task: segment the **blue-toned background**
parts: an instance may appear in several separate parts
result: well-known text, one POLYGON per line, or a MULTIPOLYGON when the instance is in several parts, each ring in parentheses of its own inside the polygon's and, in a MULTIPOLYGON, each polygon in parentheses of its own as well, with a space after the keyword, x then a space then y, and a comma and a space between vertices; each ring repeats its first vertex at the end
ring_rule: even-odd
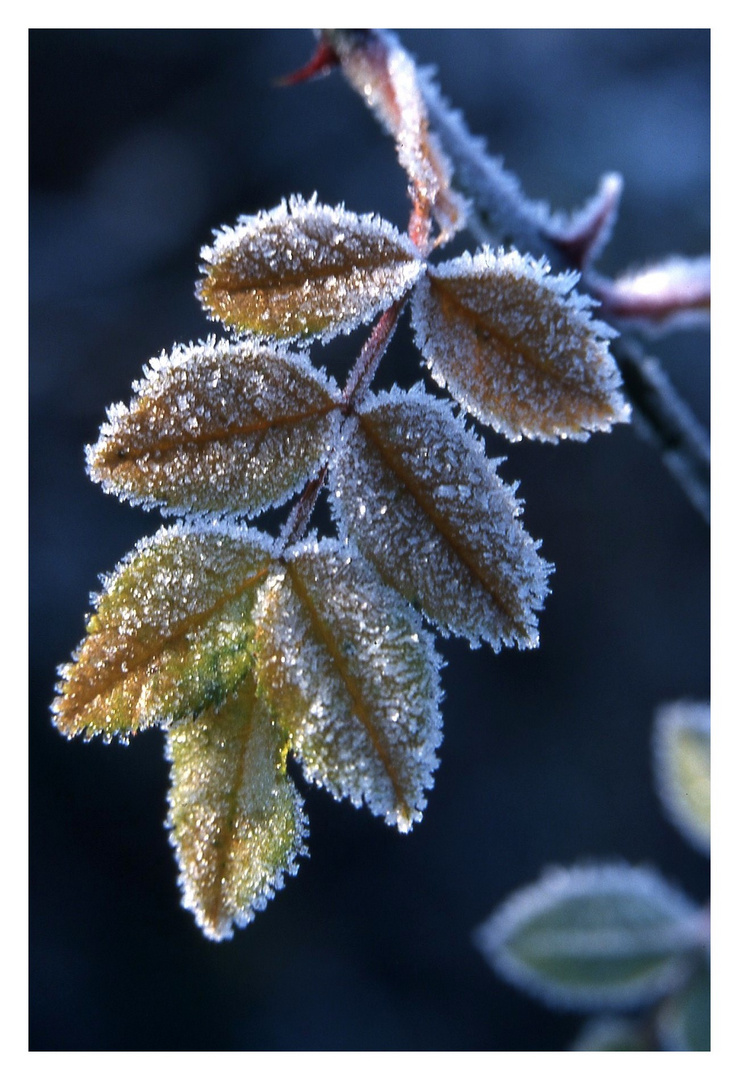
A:
MULTIPOLYGON (((179 902, 174 861, 163 826, 167 779, 160 732, 145 732, 128 747, 64 741, 48 719, 56 671, 80 640, 90 592, 142 534, 154 532, 160 520, 107 497, 85 477, 83 445, 94 440, 108 403, 129 399, 130 385, 151 355, 212 331, 192 295, 200 249, 215 227, 299 193, 406 224, 405 182, 388 141, 339 75, 287 90, 272 83, 307 60, 314 43, 307 31, 34 31, 30 33, 31 474, 30 867, 30 1044, 33 1049, 484 1050, 565 1049, 581 1025, 577 1014, 554 1014, 499 981, 472 946, 471 931, 510 891, 537 877, 543 865, 612 855, 654 865, 701 902, 708 897, 708 868, 662 817, 652 784, 649 750, 653 710, 663 701, 709 695, 709 533, 653 452, 630 428, 559 447, 488 441, 507 480, 520 479, 527 527, 556 567, 537 652, 471 652, 459 642, 444 642, 445 741, 425 820, 408 837, 314 789, 307 790, 311 856, 257 921, 221 946, 205 941, 179 902)), ((626 180, 620 220, 601 265, 608 272, 673 252, 703 254, 709 243, 709 31, 407 31, 402 39, 423 63, 436 63, 445 92, 521 179, 528 194, 566 210, 584 203, 604 171, 619 170, 626 180)), ((709 422, 709 342, 705 332, 668 336, 651 347, 704 424, 709 422)), ((405 320, 382 369, 384 379, 417 377, 405 320)), ((331 349, 334 363, 348 365, 362 335, 331 349)))

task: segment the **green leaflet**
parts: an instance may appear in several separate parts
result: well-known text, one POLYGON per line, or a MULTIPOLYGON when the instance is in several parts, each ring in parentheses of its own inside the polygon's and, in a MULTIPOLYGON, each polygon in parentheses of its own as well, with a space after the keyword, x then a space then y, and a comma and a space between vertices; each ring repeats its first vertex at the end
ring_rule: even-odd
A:
POLYGON ((595 1009, 626 1008, 651 1002, 681 985, 691 968, 691 957, 704 943, 705 926, 698 907, 654 872, 620 863, 551 869, 538 882, 515 893, 479 930, 476 943, 497 972, 503 977, 555 1007, 595 1009))
POLYGON ((258 589, 272 567, 273 543, 257 532, 225 525, 177 524, 140 543, 104 582, 104 589, 87 624, 87 634, 71 662, 60 669, 59 695, 53 705, 54 723, 65 736, 128 736, 151 724, 167 724, 219 703, 243 680, 250 663, 248 649, 252 633, 252 609, 258 589))
POLYGON ((308 830, 301 798, 286 773, 286 739, 271 719, 263 701, 257 697, 254 676, 249 673, 235 694, 217 709, 212 707, 195 719, 174 725, 167 733, 167 756, 171 764, 168 824, 179 867, 184 906, 195 913, 196 921, 207 937, 217 940, 232 937, 234 926, 245 926, 283 884, 284 874, 297 872, 296 857, 306 852, 302 842, 308 830))
POLYGON ((285 554, 285 567, 274 573, 262 591, 256 612, 255 653, 260 690, 291 737, 291 748, 308 778, 326 788, 337 798, 349 798, 356 806, 364 801, 371 810, 406 832, 420 818, 437 760, 435 751, 441 739, 438 663, 430 636, 422 628, 419 618, 397 594, 383 584, 373 567, 353 550, 330 540, 300 544, 285 554))

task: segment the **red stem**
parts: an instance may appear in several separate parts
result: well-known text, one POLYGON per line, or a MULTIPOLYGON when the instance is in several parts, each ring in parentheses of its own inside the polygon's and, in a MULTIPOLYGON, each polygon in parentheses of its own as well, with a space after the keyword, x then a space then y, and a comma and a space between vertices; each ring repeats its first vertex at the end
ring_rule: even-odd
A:
MULTIPOLYGON (((388 308, 379 318, 364 345, 351 371, 342 395, 343 401, 341 408, 345 418, 350 415, 366 394, 398 324, 400 316, 409 296, 408 292, 388 308)), ((318 475, 307 483, 298 501, 293 507, 282 530, 280 538, 280 551, 299 541, 304 535, 314 508, 327 477, 329 466, 325 461, 318 475)))

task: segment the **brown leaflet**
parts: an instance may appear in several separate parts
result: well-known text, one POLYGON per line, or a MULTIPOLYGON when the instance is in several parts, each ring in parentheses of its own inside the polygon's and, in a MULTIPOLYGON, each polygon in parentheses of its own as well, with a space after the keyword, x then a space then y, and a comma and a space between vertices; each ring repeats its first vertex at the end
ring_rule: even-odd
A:
POLYGON ((333 444, 339 390, 300 355, 246 341, 210 341, 176 348, 172 354, 152 361, 144 379, 134 385, 136 396, 128 407, 120 405, 110 408, 98 442, 87 450, 89 474, 109 492, 136 503, 161 506, 167 512, 186 514, 216 512, 251 515, 284 501, 317 472, 333 444))
POLYGON ((239 219, 235 228, 225 228, 217 234, 214 244, 201 250, 204 276, 197 285, 197 294, 208 314, 238 332, 286 340, 329 339, 339 333, 347 333, 369 321, 409 290, 424 268, 420 254, 411 241, 383 219, 372 215, 359 216, 340 207, 333 208, 295 197, 268 212, 239 219))
POLYGON ((512 488, 501 480, 481 441, 465 428, 448 403, 434 399, 418 388, 409 394, 396 389, 392 393, 368 397, 358 411, 355 425, 348 429, 330 470, 333 496, 343 531, 378 568, 383 578, 444 631, 466 636, 475 646, 485 639, 497 650, 504 644, 531 648, 538 643, 537 612, 547 594, 547 574, 551 568, 537 555, 537 546, 518 521, 521 508, 512 488))
POLYGON ((436 381, 447 389, 470 414, 514 441, 524 436, 549 441, 564 438, 584 439, 594 430, 609 430, 613 423, 628 420, 629 410, 620 392, 620 375, 606 343, 613 332, 590 316, 591 300, 572 292, 576 274, 550 275, 544 262, 536 262, 514 251, 494 253, 486 248, 473 257, 466 254, 429 271, 413 295, 412 314, 417 343, 436 381))

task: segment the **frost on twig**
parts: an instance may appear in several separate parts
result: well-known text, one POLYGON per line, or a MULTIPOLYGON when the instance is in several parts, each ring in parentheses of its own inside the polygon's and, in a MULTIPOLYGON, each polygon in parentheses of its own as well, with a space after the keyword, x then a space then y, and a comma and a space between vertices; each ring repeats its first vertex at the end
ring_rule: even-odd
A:
POLYGON ((711 293, 710 278, 710 259, 706 257, 691 259, 675 256, 636 271, 625 274, 612 280, 595 275, 590 277, 590 290, 611 317, 626 327, 632 326, 652 335, 675 329, 706 326, 709 318, 711 293))
POLYGON ((710 447, 708 436, 691 411, 677 393, 658 360, 645 354, 634 341, 619 339, 613 343, 612 352, 620 367, 626 393, 634 405, 633 420, 644 438, 654 443, 659 449, 664 463, 694 507, 706 522, 710 523, 710 447))
MULTIPOLYGON (((596 195, 582 211, 568 219, 542 202, 527 199, 516 176, 504 169, 502 159, 490 156, 484 140, 471 134, 462 113, 453 109, 444 98, 430 69, 419 69, 417 77, 427 106, 430 122, 452 164, 454 183, 469 200, 468 227, 481 244, 510 244, 537 257, 545 256, 556 272, 572 268, 584 270, 582 288, 600 301, 602 316, 617 329, 638 328, 654 335, 680 326, 707 325, 710 302, 709 258, 693 260, 674 259, 653 270, 610 280, 594 273, 594 264, 612 232, 621 191, 621 179, 614 174, 604 177, 596 195)), ((655 359, 650 360, 648 376, 643 377, 640 347, 630 339, 622 339, 612 351, 621 368, 638 429, 657 446, 667 466, 691 502, 708 522, 710 501, 710 459, 707 436, 687 405, 680 400, 655 359)))

